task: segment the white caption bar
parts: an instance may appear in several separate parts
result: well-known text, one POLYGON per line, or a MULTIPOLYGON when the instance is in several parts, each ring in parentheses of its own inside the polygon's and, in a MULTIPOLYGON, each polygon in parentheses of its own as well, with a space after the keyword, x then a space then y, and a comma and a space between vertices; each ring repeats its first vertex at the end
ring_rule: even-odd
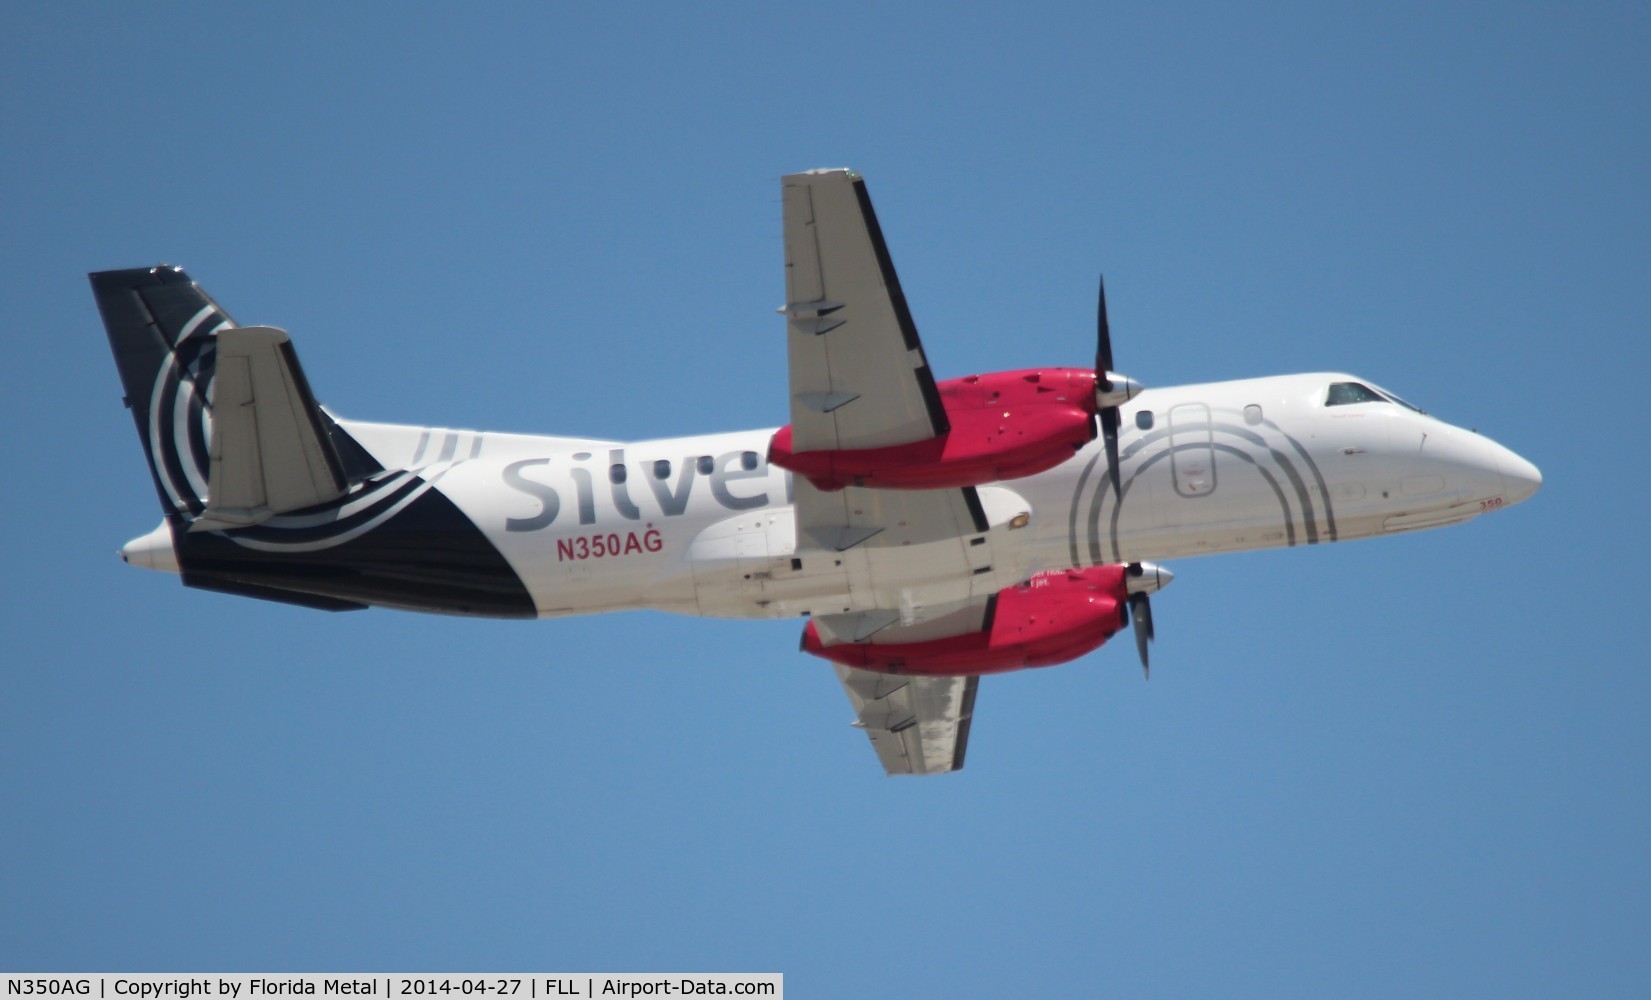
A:
POLYGON ((248 1000, 301 997, 373 997, 382 1000, 500 1000, 559 1000, 563 998, 699 997, 708 996, 783 998, 783 973, 472 973, 468 974, 198 973, 101 973, 95 974, 7 973, 0 977, 4 998, 95 998, 99 1000, 193 1000, 200 997, 248 1000))

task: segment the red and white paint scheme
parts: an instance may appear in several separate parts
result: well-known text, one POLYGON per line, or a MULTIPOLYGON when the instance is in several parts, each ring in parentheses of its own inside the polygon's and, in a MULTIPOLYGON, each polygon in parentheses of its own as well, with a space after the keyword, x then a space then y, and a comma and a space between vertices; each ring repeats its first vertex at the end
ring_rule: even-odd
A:
POLYGON ((187 585, 338 610, 377 605, 460 614, 549 617, 643 608, 731 618, 803 617, 802 651, 832 662, 888 774, 932 774, 961 768, 980 675, 1061 663, 1091 652, 1131 623, 1143 668, 1152 631, 1149 597, 1172 579, 1163 561, 1188 556, 1349 540, 1460 523, 1531 497, 1542 483, 1535 466, 1483 436, 1439 421, 1362 377, 1319 373, 1149 389, 1115 372, 1102 293, 1094 368, 1040 368, 934 380, 862 179, 850 170, 817 170, 782 178, 790 413, 785 428, 625 443, 346 421, 317 406, 284 331, 238 325, 179 269, 166 267, 94 273, 92 281, 163 506, 164 524, 121 550, 127 562, 180 573, 187 585))

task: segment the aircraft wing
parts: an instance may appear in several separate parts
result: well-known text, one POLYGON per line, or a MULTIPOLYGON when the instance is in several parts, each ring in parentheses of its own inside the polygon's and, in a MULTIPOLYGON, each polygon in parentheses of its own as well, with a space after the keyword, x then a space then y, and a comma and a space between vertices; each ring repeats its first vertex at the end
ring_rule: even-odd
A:
MULTIPOLYGON (((782 178, 786 278, 790 409, 794 452, 885 447, 928 439, 950 430, 947 418, 862 178, 851 170, 835 169, 792 174, 782 178)), ((978 569, 965 536, 985 534, 988 524, 975 489, 922 491, 849 488, 828 494, 797 476, 795 492, 799 545, 840 552, 864 545, 876 571, 877 551, 934 542, 925 558, 944 560, 943 568, 965 578, 978 569)), ((947 600, 969 596, 965 587, 947 600)))
POLYGON ((958 770, 963 767, 979 677, 920 677, 885 674, 838 665, 835 669, 858 716, 856 725, 865 730, 888 775, 928 775, 958 770))
POLYGON ((862 178, 854 172, 840 169, 791 174, 782 178, 787 304, 780 310, 787 316, 793 446, 796 451, 875 448, 924 440, 946 432, 950 427, 862 178))
POLYGON ((834 492, 821 491, 799 475, 793 483, 799 545, 841 552, 863 544, 873 549, 939 542, 948 549, 947 540, 955 541, 955 555, 961 559, 958 568, 973 568, 968 557, 965 535, 982 536, 990 528, 977 491, 972 487, 938 490, 893 490, 850 487, 834 492))
MULTIPOLYGON (((926 440, 951 429, 862 177, 849 170, 814 170, 782 178, 790 399, 792 446, 796 452, 877 448, 926 440)), ((929 603, 814 617, 815 624, 830 641, 911 641, 980 629, 990 597, 979 582, 989 579, 988 521, 976 489, 892 490, 851 487, 826 493, 798 475, 793 484, 799 546, 845 553, 844 559, 862 560, 871 582, 917 558, 930 561, 928 578, 954 580, 954 586, 929 589, 922 599, 929 603)), ((978 678, 889 675, 838 665, 838 677, 888 774, 935 774, 962 767, 978 678)))

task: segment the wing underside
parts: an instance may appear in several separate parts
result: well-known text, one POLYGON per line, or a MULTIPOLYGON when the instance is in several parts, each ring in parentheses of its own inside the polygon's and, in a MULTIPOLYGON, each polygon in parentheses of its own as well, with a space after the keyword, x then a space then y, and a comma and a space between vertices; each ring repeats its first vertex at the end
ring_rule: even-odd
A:
MULTIPOLYGON (((851 170, 816 170, 782 178, 787 301, 786 305, 792 447, 797 452, 872 449, 924 441, 950 432, 948 419, 863 180, 851 170)), ((989 523, 976 489, 894 490, 852 486, 828 493, 798 475, 794 488, 798 548, 830 551, 854 568, 851 587, 866 587, 872 599, 856 593, 858 611, 815 616, 814 623, 826 643, 923 641, 980 630, 991 605, 989 523)), ((837 665, 838 676, 887 774, 921 775, 956 771, 963 763, 979 678, 893 675, 837 665)))
POLYGON ((945 432, 949 424, 862 178, 850 170, 828 170, 789 175, 782 179, 786 273, 789 366, 793 447, 798 451, 875 448, 924 440, 945 432))
POLYGON ((858 716, 856 725, 865 730, 887 775, 928 775, 958 770, 963 767, 979 677, 913 677, 878 673, 839 665, 835 670, 858 716))

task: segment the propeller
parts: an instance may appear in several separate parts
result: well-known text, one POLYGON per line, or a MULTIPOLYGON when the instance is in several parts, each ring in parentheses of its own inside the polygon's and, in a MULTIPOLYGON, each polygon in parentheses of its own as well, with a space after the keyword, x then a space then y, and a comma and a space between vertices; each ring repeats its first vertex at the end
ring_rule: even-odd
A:
POLYGON ((1153 622, 1149 598, 1144 593, 1130 594, 1129 604, 1137 650, 1143 669, 1144 678, 1149 678, 1150 672, 1148 644, 1154 639, 1153 622))
POLYGON ((1150 562, 1134 562, 1126 566, 1125 587, 1138 654, 1142 664, 1144 677, 1150 678, 1148 646, 1155 637, 1149 594, 1161 589, 1173 581, 1174 575, 1167 569, 1150 562))
POLYGON ((1118 408, 1142 390, 1140 384, 1113 371, 1113 357, 1103 275, 1099 282, 1097 314, 1097 348, 1095 365, 1097 414, 1107 458, 1109 475, 1117 497, 1121 501, 1122 492, 1118 438, 1119 420, 1118 408))

